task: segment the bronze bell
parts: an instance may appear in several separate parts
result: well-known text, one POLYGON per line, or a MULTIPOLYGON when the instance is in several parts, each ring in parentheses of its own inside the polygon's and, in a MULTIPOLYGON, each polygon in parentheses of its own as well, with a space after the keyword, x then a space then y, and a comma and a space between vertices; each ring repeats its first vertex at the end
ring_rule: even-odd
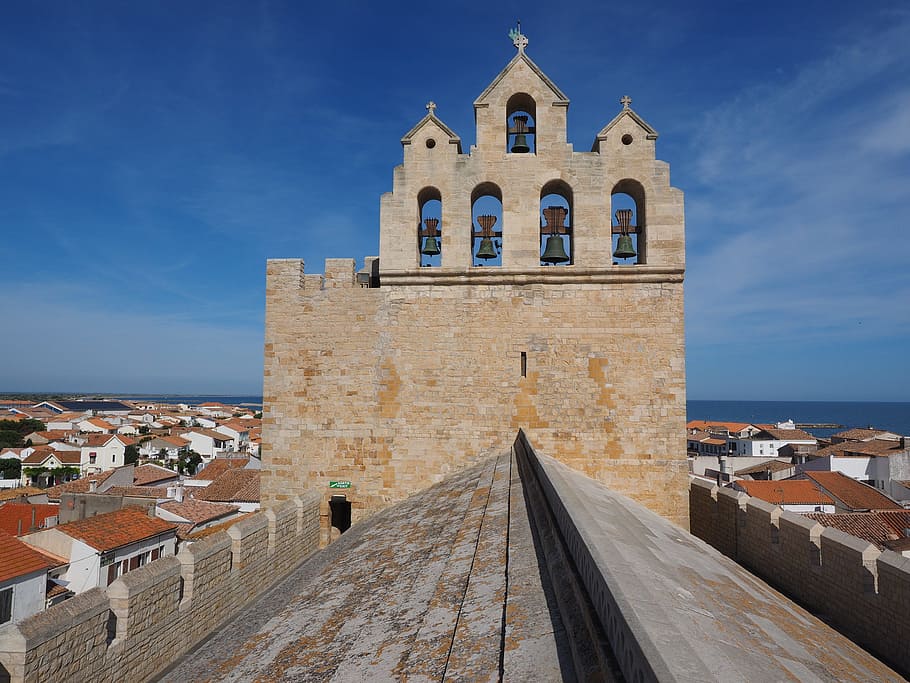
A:
POLYGON ((425 239, 423 247, 421 250, 421 254, 431 256, 440 255, 440 247, 438 239, 435 237, 429 237, 425 239))
POLYGON ((631 236, 627 234, 621 234, 617 241, 617 247, 612 257, 623 259, 637 256, 636 255, 631 236))
POLYGON ((550 235, 547 239, 546 248, 540 260, 547 263, 560 263, 569 261, 569 257, 565 251, 563 241, 561 237, 557 235, 550 235))
POLYGON ((515 139, 513 145, 510 150, 511 153, 530 153, 530 148, 527 142, 525 133, 519 133, 515 135, 515 139))
POLYGON ((476 258, 486 260, 496 258, 497 254, 492 239, 489 237, 483 237, 481 241, 477 252, 475 255, 476 258))

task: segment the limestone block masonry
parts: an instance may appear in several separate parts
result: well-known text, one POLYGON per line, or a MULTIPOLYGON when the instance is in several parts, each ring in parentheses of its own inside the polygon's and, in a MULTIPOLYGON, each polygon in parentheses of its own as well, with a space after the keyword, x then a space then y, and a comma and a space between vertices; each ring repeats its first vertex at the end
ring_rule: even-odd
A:
POLYGON ((520 427, 546 453, 687 528, 688 488, 685 454, 685 380, 683 315, 684 225, 682 193, 669 185, 669 165, 655 159, 656 133, 624 102, 619 114, 596 135, 591 151, 576 152, 566 140, 567 98, 520 48, 517 54, 474 103, 478 144, 463 154, 459 137, 436 116, 434 105, 403 139, 404 163, 394 170, 393 190, 381 198, 379 277, 366 286, 356 277, 354 259, 327 259, 323 275, 306 274, 302 259, 269 260, 267 269, 262 496, 266 507, 308 489, 322 494, 323 543, 329 539, 329 500, 333 493, 347 496, 354 522, 439 481, 491 451, 509 447, 520 427), (569 212, 571 262, 565 265, 541 265, 541 211, 544 198, 555 192, 565 199, 569 212), (474 266, 472 231, 477 229, 475 200, 484 194, 500 200, 501 265, 474 266), (614 197, 619 192, 634 198, 639 263, 614 265, 612 247, 614 197), (427 197, 440 201, 441 264, 421 268, 419 225, 427 197), (509 152, 509 115, 519 106, 531 114, 535 128, 530 153, 509 152), (329 488, 332 481, 351 482, 348 489, 329 488))
POLYGON ((105 589, 95 588, 52 607, 17 624, 10 623, 0 627, 0 679, 17 683, 36 683, 42 681, 143 681, 155 678, 161 671, 229 620, 238 610, 285 576, 319 546, 319 499, 312 492, 260 513, 247 516, 228 528, 182 549, 176 556, 163 557, 119 578, 105 589))

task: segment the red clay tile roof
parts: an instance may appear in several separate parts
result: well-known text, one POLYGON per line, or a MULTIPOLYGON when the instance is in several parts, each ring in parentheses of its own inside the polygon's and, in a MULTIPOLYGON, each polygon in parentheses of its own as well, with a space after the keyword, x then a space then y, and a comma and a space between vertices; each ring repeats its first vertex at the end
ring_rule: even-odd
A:
POLYGON ((19 487, 12 489, 6 489, 0 490, 0 502, 15 500, 19 498, 43 494, 45 490, 34 487, 19 487))
POLYGON ((889 432, 882 430, 867 428, 854 428, 833 434, 830 438, 840 438, 848 440, 858 440, 860 441, 875 438, 889 432))
POLYGON ((57 526, 56 529, 83 542, 99 551, 108 551, 176 530, 176 525, 157 518, 150 517, 143 509, 135 507, 127 507, 116 511, 102 514, 57 526))
POLYGON ((778 472, 786 470, 794 469, 794 465, 788 462, 784 462, 777 460, 769 460, 769 461, 734 471, 736 475, 742 475, 769 472, 778 472))
POLYGON ((135 486, 147 486, 158 482, 167 481, 171 479, 177 479, 179 475, 177 472, 151 464, 144 464, 134 468, 134 475, 133 482, 135 486))
POLYGON ((844 506, 854 510, 903 510, 902 506, 889 498, 878 490, 843 474, 839 472, 817 471, 804 471, 803 474, 818 485, 823 490, 836 499, 844 506))
POLYGON ((193 499, 186 499, 181 502, 173 500, 161 504, 157 507, 184 518, 195 524, 201 524, 238 512, 238 508, 232 505, 202 501, 193 499))
POLYGON ((107 445, 111 440, 116 439, 123 443, 123 436, 119 435, 99 433, 91 433, 82 436, 81 438, 84 439, 84 446, 93 447, 101 447, 107 445))
POLYGON ((846 533, 874 544, 880 549, 890 548, 906 538, 904 534, 904 528, 910 528, 910 509, 901 511, 827 514, 823 513, 804 513, 806 517, 814 520, 825 526, 836 528, 846 533))
POLYGON ((873 439, 868 441, 846 442, 837 445, 844 447, 844 452, 846 456, 855 455, 864 456, 885 457, 904 452, 907 448, 902 448, 899 441, 877 439, 873 439))
POLYGON ((710 428, 722 428, 727 429, 731 433, 740 431, 752 425, 750 423, 700 420, 691 420, 687 422, 687 429, 698 429, 710 432, 710 428))
POLYGON ((737 487, 741 487, 747 494, 773 504, 780 505, 788 504, 793 505, 833 505, 834 501, 827 495, 818 489, 813 482, 805 480, 757 481, 741 480, 734 483, 737 487))
POLYGON ((66 450, 52 450, 45 448, 39 448, 34 452, 21 461, 24 466, 34 466, 41 465, 51 457, 55 457, 62 465, 77 465, 81 464, 81 451, 77 450, 72 451, 66 450))
POLYGON ((17 538, 0 530, 0 582, 7 581, 11 579, 47 569, 53 565, 28 545, 17 538))
POLYGON ((114 486, 104 492, 105 495, 151 498, 160 499, 167 498, 167 487, 137 486, 114 486))
POLYGON ((778 429, 765 429, 762 431, 772 436, 773 440, 790 441, 810 441, 815 442, 816 438, 803 430, 799 429, 778 429))
POLYGON ((191 478, 192 480, 213 481, 225 472, 231 469, 241 468, 245 468, 249 461, 249 457, 232 458, 218 457, 208 463, 201 471, 191 478))
POLYGON ((256 503, 260 502, 260 470, 231 469, 223 473, 209 485, 193 494, 194 499, 215 502, 256 503))
POLYGON ((59 500, 62 493, 88 493, 90 486, 90 481, 93 480, 99 485, 116 471, 112 469, 73 481, 51 487, 45 490, 50 500, 59 500))
POLYGON ((46 522, 49 518, 59 516, 59 505, 8 502, 0 505, 0 530, 15 536, 23 535, 37 529, 45 528, 46 522), (34 512, 35 518, 35 529, 32 529, 32 516, 34 512))

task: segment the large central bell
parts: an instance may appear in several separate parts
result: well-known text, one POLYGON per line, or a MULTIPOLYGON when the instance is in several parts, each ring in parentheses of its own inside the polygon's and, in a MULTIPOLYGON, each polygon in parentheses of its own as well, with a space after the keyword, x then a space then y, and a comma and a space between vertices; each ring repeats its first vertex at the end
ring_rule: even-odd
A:
POLYGON ((492 240, 490 237, 482 237, 477 253, 475 254, 476 258, 486 260, 496 258, 497 256, 496 250, 492 240))
POLYGON ((441 252, 439 242, 436 237, 429 237, 425 239, 423 248, 421 249, 421 253, 425 255, 432 256, 439 255, 441 252))
POLYGON ((631 236, 627 234, 621 234, 617 241, 617 247, 613 255, 614 258, 622 259, 635 257, 636 254, 631 236))
POLYGON ((547 239, 546 248, 540 260, 547 263, 560 263, 569 261, 569 257, 565 251, 563 241, 561 237, 557 235, 550 235, 547 239))

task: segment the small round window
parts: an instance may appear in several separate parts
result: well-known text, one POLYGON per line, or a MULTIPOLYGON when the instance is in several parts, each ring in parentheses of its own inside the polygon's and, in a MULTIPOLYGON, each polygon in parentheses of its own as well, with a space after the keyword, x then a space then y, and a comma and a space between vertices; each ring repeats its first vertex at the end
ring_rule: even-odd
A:
POLYGON ((622 136, 621 141, 624 145, 630 145, 633 141, 633 136, 629 134, 626 134, 622 136))
POLYGON ((426 147, 430 149, 434 148, 436 145, 436 141, 432 138, 430 138, 426 140, 426 147))

